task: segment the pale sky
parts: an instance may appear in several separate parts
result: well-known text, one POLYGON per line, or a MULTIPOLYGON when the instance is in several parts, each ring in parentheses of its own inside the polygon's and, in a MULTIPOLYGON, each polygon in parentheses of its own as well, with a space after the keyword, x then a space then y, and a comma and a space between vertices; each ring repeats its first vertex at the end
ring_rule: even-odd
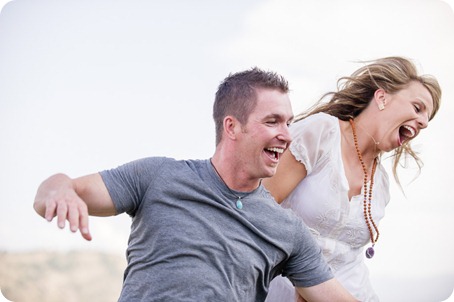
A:
POLYGON ((401 173, 405 197, 393 182, 391 202, 379 227, 381 234, 373 260, 367 260, 375 288, 384 301, 444 301, 451 295, 454 285, 454 199, 451 195, 454 161, 452 156, 454 131, 449 122, 454 115, 454 15, 451 1, 431 0, 344 0, 207 1, 83 0, 74 1, 41 0, 0 1, 0 92, 0 251, 94 249, 123 254, 126 248, 130 219, 126 216, 90 219, 93 242, 85 242, 80 235, 57 229, 55 223, 48 223, 35 214, 31 204, 40 181, 59 171, 74 177, 113 167, 141 157, 163 155, 178 158, 208 158, 214 153, 214 125, 210 116, 216 87, 227 74, 255 66, 276 71, 290 80, 293 109, 296 114, 311 105, 325 92, 335 89, 337 79, 362 66, 358 61, 399 54, 414 60, 421 72, 432 74, 438 78, 443 90, 442 106, 437 116, 414 142, 425 164, 421 176, 409 184, 413 174, 401 173))

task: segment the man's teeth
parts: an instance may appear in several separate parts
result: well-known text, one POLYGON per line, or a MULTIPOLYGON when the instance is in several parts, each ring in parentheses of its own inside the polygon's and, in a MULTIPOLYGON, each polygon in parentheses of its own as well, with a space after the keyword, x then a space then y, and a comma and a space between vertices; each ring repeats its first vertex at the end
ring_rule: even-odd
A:
POLYGON ((410 132, 408 133, 410 134, 406 135, 406 136, 410 138, 414 137, 415 133, 415 131, 412 127, 405 125, 403 127, 410 132))
POLYGON ((284 151, 284 149, 282 148, 272 147, 274 148, 266 148, 266 150, 273 152, 280 153, 281 155, 284 151))

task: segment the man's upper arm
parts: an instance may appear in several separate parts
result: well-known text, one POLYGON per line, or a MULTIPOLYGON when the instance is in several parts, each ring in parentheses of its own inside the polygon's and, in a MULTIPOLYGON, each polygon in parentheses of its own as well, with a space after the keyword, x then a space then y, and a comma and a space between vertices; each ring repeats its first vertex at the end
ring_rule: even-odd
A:
POLYGON ((110 195, 104 182, 100 174, 96 173, 74 179, 74 185, 76 192, 82 199, 87 204, 89 215, 98 216, 111 216, 116 214, 116 209, 114 205, 110 195))

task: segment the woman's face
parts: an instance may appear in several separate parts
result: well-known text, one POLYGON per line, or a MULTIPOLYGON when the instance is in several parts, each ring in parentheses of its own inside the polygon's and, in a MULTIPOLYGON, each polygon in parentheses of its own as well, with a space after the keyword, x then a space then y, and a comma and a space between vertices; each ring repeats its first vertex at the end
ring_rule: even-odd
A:
POLYGON ((426 128, 433 110, 433 100, 429 91, 420 83, 415 81, 410 83, 408 87, 392 94, 386 93, 384 95, 385 108, 379 112, 379 116, 382 130, 381 130, 380 148, 384 151, 390 151, 400 146, 406 141, 410 140, 416 137, 422 129, 426 128))

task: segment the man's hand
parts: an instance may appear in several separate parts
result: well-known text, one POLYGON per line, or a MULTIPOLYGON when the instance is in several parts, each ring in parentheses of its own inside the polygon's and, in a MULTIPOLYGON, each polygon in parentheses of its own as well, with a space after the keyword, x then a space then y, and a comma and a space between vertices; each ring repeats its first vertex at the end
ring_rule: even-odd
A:
POLYGON ((36 212, 50 222, 57 216, 57 226, 62 229, 65 228, 66 219, 69 223, 70 229, 73 232, 80 230, 82 237, 89 241, 92 239, 89 229, 88 222, 88 209, 87 205, 79 196, 76 192, 72 179, 63 174, 56 174, 43 182, 38 189, 34 203, 34 208, 36 212))

